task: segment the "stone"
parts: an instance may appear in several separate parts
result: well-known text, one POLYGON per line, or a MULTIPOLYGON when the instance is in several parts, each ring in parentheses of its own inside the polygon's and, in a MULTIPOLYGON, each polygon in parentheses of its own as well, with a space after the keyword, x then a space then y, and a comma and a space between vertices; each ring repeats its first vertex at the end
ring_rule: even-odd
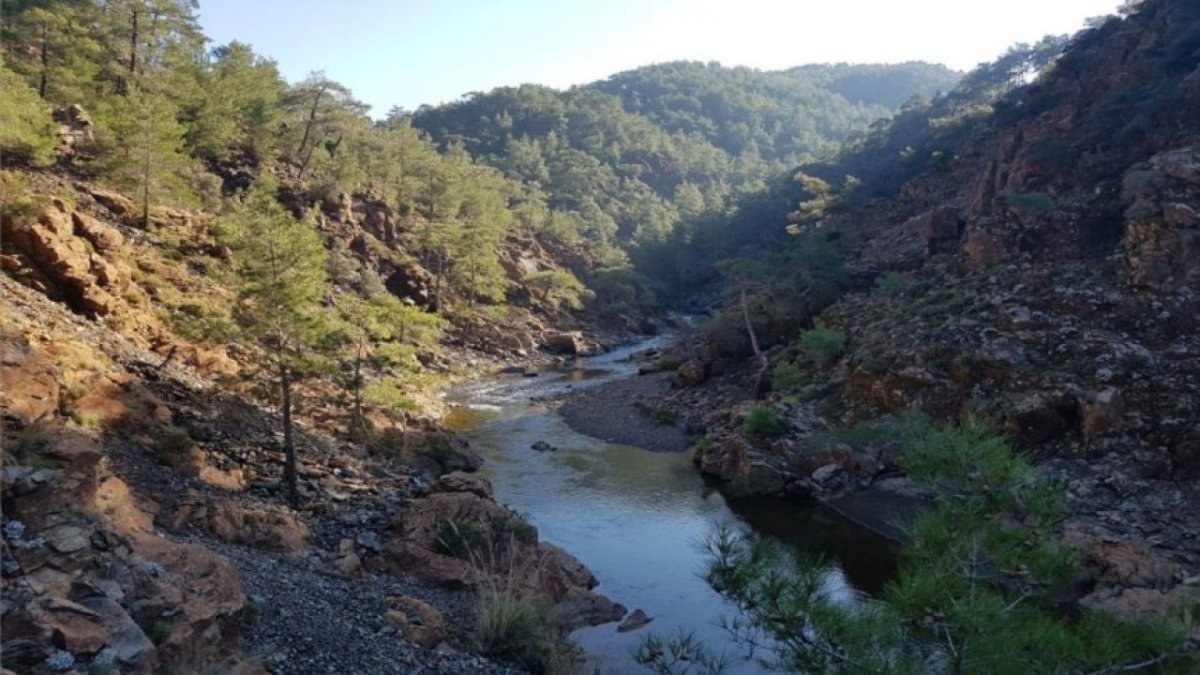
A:
POLYGON ((708 377, 708 369, 707 364, 698 359, 689 359, 681 364, 676 371, 681 383, 685 386, 690 387, 696 387, 703 383, 708 377))
POLYGON ((50 631, 53 642, 71 653, 85 655, 97 653, 109 641, 109 631, 104 624, 101 616, 87 607, 63 598, 48 597, 43 599, 39 604, 36 621, 45 630, 50 631))
POLYGON ((652 622, 654 618, 647 616, 643 610, 637 609, 630 613, 621 623, 617 629, 618 633, 632 632, 652 622))
POLYGON ((587 354, 588 349, 581 332, 577 331, 548 331, 542 335, 542 343, 545 348, 552 352, 568 354, 587 354))
POLYGON ((529 446, 534 450, 540 452, 553 452, 558 450, 558 448, 544 441, 538 441, 529 446))
POLYGON ((446 474, 440 477, 434 485, 434 490, 442 492, 466 492, 475 494, 481 497, 488 498, 492 497, 493 491, 491 483, 483 477, 459 471, 446 474))
POLYGON ((1090 442, 1118 431, 1122 428, 1125 405, 1123 396, 1118 389, 1109 387, 1097 392, 1082 392, 1077 396, 1081 429, 1085 440, 1090 442))
POLYGON ((134 202, 130 199, 118 193, 111 191, 95 189, 90 191, 91 196, 102 206, 120 218, 125 219, 132 219, 137 213, 134 202))
POLYGON ((96 614, 103 622, 109 635, 106 648, 113 651, 115 658, 120 664, 135 668, 152 668, 157 659, 157 651, 155 645, 121 605, 104 595, 95 595, 80 600, 80 603, 96 614))
POLYGON ((389 608, 384 616, 395 628, 403 633, 413 642, 425 648, 433 648, 447 638, 447 628, 445 620, 439 611, 430 605, 418 599, 406 596, 387 597, 386 603, 389 608))
POLYGON ((113 253, 124 244, 125 238, 117 229, 105 224, 94 218, 78 211, 72 211, 71 216, 75 233, 85 238, 101 253, 113 253))
POLYGON ((192 495, 177 507, 171 520, 172 529, 183 532, 196 529, 229 543, 260 548, 293 552, 304 549, 308 544, 310 533, 306 524, 282 509, 244 504, 229 500, 192 495))

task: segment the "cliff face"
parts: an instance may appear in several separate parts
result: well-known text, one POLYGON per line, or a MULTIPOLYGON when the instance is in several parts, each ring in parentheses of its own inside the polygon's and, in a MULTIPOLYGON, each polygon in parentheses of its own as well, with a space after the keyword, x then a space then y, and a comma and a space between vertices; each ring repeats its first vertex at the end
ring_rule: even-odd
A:
POLYGON ((1200 9, 1187 2, 1148 2, 1134 15, 1085 31, 1039 80, 1000 101, 990 124, 959 153, 972 169, 950 203, 961 210, 964 225, 957 244, 966 260, 977 268, 1008 260, 1058 260, 1107 254, 1122 239, 1142 282, 1179 286, 1190 278, 1184 261, 1195 246, 1193 238, 1177 231, 1197 228, 1193 210, 1186 204, 1196 189, 1193 154, 1189 150, 1197 140, 1196 106, 1200 104, 1200 72, 1196 68, 1200 37, 1200 9))

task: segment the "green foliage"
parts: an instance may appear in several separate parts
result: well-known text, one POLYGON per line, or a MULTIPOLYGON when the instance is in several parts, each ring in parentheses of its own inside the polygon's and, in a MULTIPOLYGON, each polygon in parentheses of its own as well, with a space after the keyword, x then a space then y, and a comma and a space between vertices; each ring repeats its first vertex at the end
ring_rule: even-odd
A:
POLYGON ((155 451, 160 457, 167 458, 172 458, 177 457, 192 447, 196 442, 185 432, 177 428, 166 433, 158 439, 155 445, 155 451))
POLYGON ((548 270, 533 274, 525 278, 524 282, 533 289, 541 301, 556 307, 578 310, 583 307, 581 296, 587 289, 581 281, 570 272, 566 270, 548 270))
POLYGON ((1009 191, 1004 193, 1005 202, 1012 208, 1019 212, 1031 215, 1038 215, 1054 209, 1056 205, 1055 199, 1046 193, 1038 192, 1017 193, 1009 191))
POLYGON ((483 654, 503 662, 513 664, 528 672, 543 675, 566 675, 577 671, 573 648, 566 643, 563 632, 551 617, 549 608, 543 599, 515 590, 516 584, 510 580, 505 584, 494 584, 480 592, 475 635, 477 646, 483 654))
POLYGON ((771 372, 770 382, 773 391, 786 391, 794 389, 808 381, 808 375, 802 368, 790 361, 781 361, 775 365, 771 372))
POLYGON ((56 144, 49 107, 18 75, 6 67, 0 66, 0 89, 5 93, 0 99, 0 155, 5 166, 20 164, 40 165, 49 163, 56 144))
POLYGON ((1188 672, 1198 664, 1184 649, 1186 636, 1182 628, 1163 621, 1126 622, 1082 608, 1075 619, 1056 605, 1064 589, 1080 576, 1077 560, 1055 540, 1060 491, 1047 483, 988 424, 969 418, 958 426, 933 427, 921 420, 902 420, 864 427, 853 433, 865 438, 896 432, 904 439, 903 464, 914 480, 938 494, 938 505, 922 514, 912 528, 912 543, 902 552, 900 573, 880 600, 840 598, 826 587, 827 565, 790 557, 776 546, 720 530, 709 543, 713 562, 707 577, 712 587, 738 604, 744 615, 727 626, 739 641, 769 650, 768 666, 788 672, 862 673, 923 673, 931 663, 952 654, 957 672, 986 673, 1073 672, 1112 672, 1159 667, 1165 672, 1188 672))
POLYGON ((804 357, 809 361, 818 365, 827 365, 837 359, 845 351, 846 343, 846 338, 844 334, 838 331, 822 327, 816 327, 803 333, 799 339, 804 353, 804 357))
POLYGON ((884 297, 895 298, 902 296, 913 286, 913 283, 901 273, 892 271, 876 280, 875 291, 884 297))
POLYGON ((191 112, 187 133, 188 144, 194 154, 207 159, 226 160, 236 156, 246 156, 261 162, 273 156, 278 140, 277 133, 283 112, 281 105, 286 86, 274 63, 254 54, 249 46, 235 41, 213 50, 211 67, 203 74, 202 95, 191 112))
POLYGON ((778 438, 788 432, 785 424, 778 416, 772 408, 764 406, 759 406, 751 409, 747 414, 743 422, 743 431, 749 435, 766 439, 778 438))
POLYGON ((132 86, 125 96, 111 97, 97 113, 101 123, 103 154, 93 165, 102 175, 135 194, 144 227, 150 226, 150 206, 162 203, 188 203, 195 198, 191 187, 185 177, 192 164, 184 152, 184 127, 177 122, 178 107, 175 100, 163 94, 132 86))
POLYGON ((680 630, 665 639, 655 634, 646 635, 640 642, 635 658, 638 663, 656 675, 721 675, 733 662, 724 655, 718 656, 710 654, 702 642, 692 633, 680 630))
POLYGON ((320 305, 326 282, 324 245, 321 238, 311 225, 297 219, 275 200, 275 185, 264 179, 255 184, 229 214, 220 220, 216 233, 219 241, 231 249, 233 278, 240 301, 233 314, 243 332, 272 353, 280 363, 298 362, 304 352, 320 341, 327 329, 320 305))
POLYGON ((22 224, 29 223, 38 216, 42 209, 49 205, 50 200, 44 195, 35 194, 30 184, 29 177, 21 173, 9 171, 0 171, 0 216, 10 220, 15 224, 22 224))
POLYGON ((171 621, 163 620, 153 622, 146 636, 156 645, 163 645, 170 637, 175 629, 171 621))
POLYGON ((441 520, 435 526, 433 545, 433 551, 439 554, 467 560, 473 555, 480 555, 483 542, 483 536, 477 525, 471 520, 441 520))

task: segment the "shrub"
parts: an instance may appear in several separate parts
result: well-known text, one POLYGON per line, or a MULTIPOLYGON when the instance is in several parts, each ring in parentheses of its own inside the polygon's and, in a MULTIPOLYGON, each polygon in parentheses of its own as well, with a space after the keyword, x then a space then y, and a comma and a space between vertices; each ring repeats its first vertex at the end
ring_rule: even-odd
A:
POLYGON ((770 379, 772 391, 784 391, 793 389, 805 383, 808 379, 804 370, 793 363, 789 361, 784 361, 777 364, 772 370, 770 379))
POLYGON ((166 458, 178 456, 192 447, 194 441, 186 432, 176 429, 165 433, 157 442, 155 446, 155 451, 161 456, 166 458))
POLYGON ((563 631, 550 616, 549 607, 541 598, 517 591, 511 578, 491 584, 480 592, 475 633, 478 648, 483 654, 501 661, 513 664, 531 673, 553 675, 577 672, 574 650, 565 640, 563 631))
POLYGON ((49 163, 56 143, 49 107, 21 77, 4 66, 0 66, 0 89, 5 93, 0 99, 0 152, 7 166, 16 163, 39 164, 49 163))
POLYGON ((829 567, 821 562, 800 560, 773 544, 721 530, 708 542, 713 561, 706 578, 716 590, 738 604, 745 614, 732 625, 733 636, 767 646, 766 666, 779 671, 837 673, 920 673, 953 654, 953 672, 988 673, 1065 672, 1122 672, 1151 668, 1158 672, 1195 672, 1196 656, 1187 651, 1186 617, 1177 626, 1166 621, 1125 622, 1080 606, 1064 612, 1059 604, 1065 590, 1082 575, 1075 557, 1055 540, 1060 510, 1060 490, 1046 482, 989 424, 971 418, 956 426, 913 426, 901 462, 914 480, 933 490, 940 500, 912 526, 912 543, 902 551, 899 574, 880 600, 864 599, 841 605, 825 591, 829 567))
POLYGON ((771 407, 759 406, 750 410, 743 421, 743 430, 749 435, 769 439, 777 438, 785 434, 787 430, 786 426, 771 407))
POLYGON ((522 514, 515 512, 510 512, 508 516, 499 526, 498 533, 503 536, 510 536, 517 541, 528 543, 536 543, 537 539, 537 529, 533 525, 529 523, 527 517, 522 514))
POLYGON ((904 295, 913 285, 911 281, 901 274, 893 271, 885 275, 877 280, 875 286, 876 292, 885 297, 895 298, 904 295))
POLYGON ((1045 193, 1039 192, 1017 193, 1009 191, 1005 192, 1003 196, 1007 205, 1019 212, 1030 215, 1038 215, 1054 209, 1057 204, 1053 197, 1045 193))
POLYGON ((461 520, 442 520, 437 523, 433 545, 434 552, 445 555, 462 559, 468 559, 472 554, 479 551, 483 538, 478 526, 469 521, 461 520))
POLYGON ((846 345, 846 338, 844 334, 838 331, 822 327, 817 327, 802 333, 801 342, 806 358, 819 365, 826 365, 837 359, 844 352, 846 345))

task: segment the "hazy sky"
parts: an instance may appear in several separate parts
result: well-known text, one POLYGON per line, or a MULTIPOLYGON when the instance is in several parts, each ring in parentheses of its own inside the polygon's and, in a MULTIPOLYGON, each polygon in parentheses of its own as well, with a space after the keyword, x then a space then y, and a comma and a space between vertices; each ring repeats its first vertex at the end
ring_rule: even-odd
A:
POLYGON ((294 82, 316 69, 349 86, 380 118, 395 104, 407 108, 455 100, 467 92, 530 82, 560 87, 589 82, 626 69, 657 62, 686 59, 774 69, 815 62, 894 62, 920 59, 966 69, 998 55, 1013 43, 1035 41, 1045 34, 1071 32, 1082 27, 1086 18, 1113 12, 1121 0, 332 0, 201 0, 200 18, 205 31, 218 45, 234 40, 250 43, 257 52, 275 59, 285 77, 294 82))

